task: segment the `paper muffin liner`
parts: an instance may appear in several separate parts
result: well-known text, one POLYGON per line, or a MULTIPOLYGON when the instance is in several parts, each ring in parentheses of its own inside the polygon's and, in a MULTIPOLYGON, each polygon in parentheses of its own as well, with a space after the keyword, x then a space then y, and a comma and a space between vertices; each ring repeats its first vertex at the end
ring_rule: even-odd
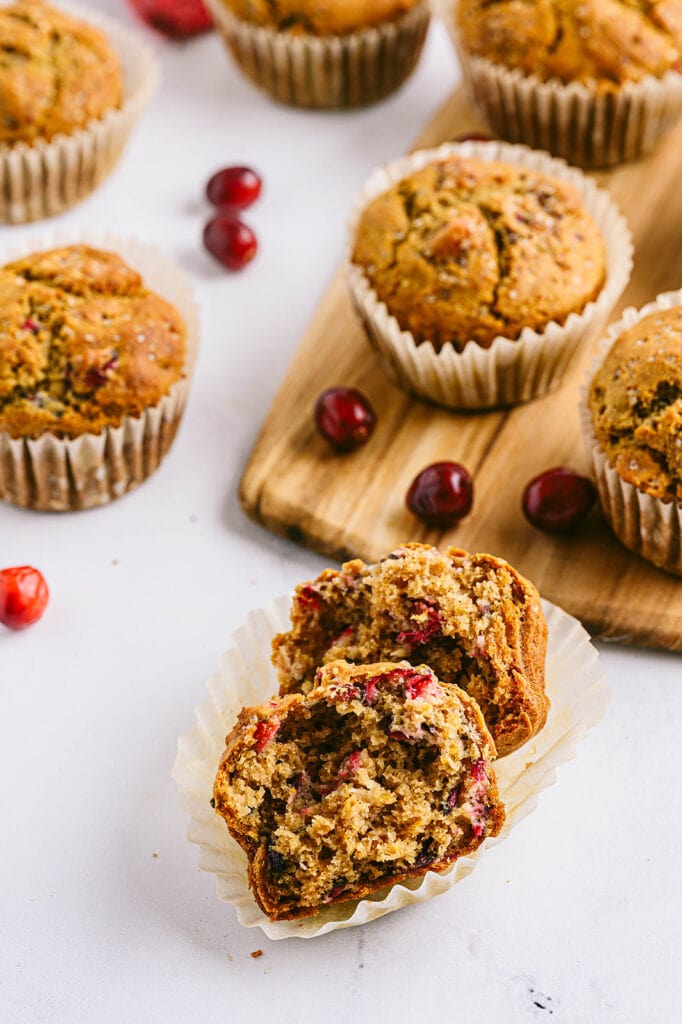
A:
POLYGON ((246 625, 233 634, 229 649, 222 657, 219 670, 208 682, 210 698, 196 710, 197 724, 180 739, 173 771, 183 809, 190 815, 188 838, 200 847, 199 867, 216 876, 218 898, 234 905, 241 925, 261 928, 270 939, 315 937, 338 929, 354 927, 445 892, 472 872, 486 849, 503 840, 518 823, 537 806, 539 793, 556 781, 556 768, 574 758, 576 745, 603 716, 609 696, 596 652, 581 624, 555 606, 542 602, 549 628, 546 688, 552 704, 545 727, 528 743, 495 763, 500 795, 505 804, 507 819, 499 836, 487 839, 475 854, 461 858, 441 873, 430 872, 418 879, 398 883, 360 901, 352 901, 326 908, 313 918, 296 921, 271 922, 258 907, 247 884, 247 858, 210 804, 216 772, 225 747, 225 738, 233 726, 242 707, 259 704, 278 691, 277 676, 270 659, 272 637, 288 628, 291 597, 281 597, 266 607, 249 614, 246 625))
POLYGON ((437 0, 458 52, 466 83, 478 107, 495 134, 511 142, 520 142, 537 149, 544 149, 582 167, 607 167, 642 157, 651 151, 682 114, 682 75, 672 71, 659 78, 650 75, 638 82, 628 82, 612 90, 602 90, 581 82, 564 83, 556 78, 548 81, 467 53, 458 37, 456 25, 456 0, 437 0))
POLYGON ((98 28, 105 34, 121 61, 124 98, 121 106, 68 135, 57 135, 50 141, 38 140, 31 144, 20 142, 14 145, 0 144, 0 221, 14 224, 37 220, 57 214, 76 204, 92 192, 114 168, 141 113, 153 94, 160 79, 159 65, 150 48, 134 34, 112 19, 78 6, 60 2, 59 7, 67 13, 98 28))
POLYGON ((306 33, 296 34, 256 25, 236 17, 223 0, 205 0, 228 49, 245 76, 278 101, 299 107, 325 109, 347 108, 374 103, 396 91, 414 70, 422 51, 431 16, 429 5, 424 2, 385 24, 338 36, 321 37, 306 33))
POLYGON ((401 386, 417 396, 454 409, 482 409, 516 404, 545 394, 556 388, 585 341, 598 333, 629 280, 633 262, 633 244, 627 224, 609 195, 576 169, 547 154, 500 142, 446 143, 437 149, 417 151, 376 170, 357 198, 350 219, 350 241, 348 251, 348 279, 353 302, 366 327, 369 338, 389 375, 401 386), (470 340, 460 353, 450 341, 437 352, 430 340, 418 344, 411 333, 402 329, 372 287, 362 267, 351 262, 359 219, 367 204, 403 178, 436 161, 454 156, 473 157, 488 161, 500 161, 535 171, 574 185, 605 241, 607 277, 602 292, 579 313, 571 313, 563 324, 551 320, 540 332, 526 327, 516 340, 498 336, 487 349, 470 340))
POLYGON ((36 439, 13 438, 6 432, 0 432, 0 500, 28 509, 59 512, 86 509, 106 504, 138 486, 156 470, 171 446, 185 408, 199 343, 199 314, 193 292, 184 274, 171 262, 151 247, 132 238, 85 230, 55 233, 32 238, 3 252, 1 263, 5 264, 31 254, 80 243, 115 252, 143 277, 145 285, 172 303, 182 316, 187 332, 187 353, 182 376, 161 400, 138 417, 124 417, 119 427, 108 427, 99 434, 88 433, 74 439, 61 439, 48 431, 36 439))
POLYGON ((609 460, 597 437, 589 404, 589 391, 593 379, 615 341, 622 333, 650 314, 682 305, 682 290, 660 294, 656 299, 639 310, 632 307, 625 310, 621 319, 609 327, 607 334, 599 343, 597 353, 586 377, 580 396, 580 413, 584 444, 598 490, 601 505, 606 518, 617 537, 625 546, 662 570, 675 575, 682 575, 682 505, 674 501, 665 501, 654 497, 623 479, 609 460))

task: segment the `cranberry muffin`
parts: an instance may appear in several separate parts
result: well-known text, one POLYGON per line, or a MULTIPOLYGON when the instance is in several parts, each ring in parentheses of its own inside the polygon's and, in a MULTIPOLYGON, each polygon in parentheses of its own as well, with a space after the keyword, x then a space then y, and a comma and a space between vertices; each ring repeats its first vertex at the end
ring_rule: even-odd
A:
POLYGON ((340 658, 360 664, 387 660, 429 665, 445 686, 459 686, 477 701, 501 757, 528 741, 544 725, 550 703, 545 692, 546 625, 536 588, 507 563, 488 554, 471 555, 453 547, 442 553, 433 547, 409 543, 372 566, 355 559, 338 570, 326 570, 317 580, 297 587, 291 610, 292 629, 273 640, 273 662, 279 673, 280 693, 306 692, 313 686, 317 667, 340 658))
POLYGON ((452 155, 415 171, 369 202, 358 220, 351 261, 362 269, 380 302, 418 345, 429 341, 437 352, 450 342, 459 353, 472 341, 487 349, 498 336, 516 340, 525 327, 541 332, 551 320, 562 325, 571 313, 579 313, 602 292, 606 275, 606 246, 576 187, 521 166, 452 155))
POLYGON ((420 56, 430 18, 428 0, 266 0, 207 0, 229 50, 240 68, 252 81, 277 100, 298 106, 322 108, 350 107, 375 102, 396 90, 412 72, 420 56))
POLYGON ((0 9, 0 144, 33 143, 38 140, 50 141, 57 134, 70 134, 122 105, 123 93, 120 61, 103 33, 96 28, 38 0, 19 0, 0 9))
POLYGON ((659 567, 682 575, 682 556, 680 552, 680 522, 682 518, 682 301, 671 306, 666 302, 649 312, 645 311, 619 333, 592 379, 587 393, 586 436, 604 510, 616 534, 628 546, 659 567))
POLYGON ((243 709, 230 736, 215 779, 214 807, 249 858, 249 883, 259 905, 272 921, 309 917, 329 906, 368 895, 388 885, 444 869, 460 857, 474 852, 487 837, 498 834, 505 818, 492 764, 496 752, 476 702, 456 687, 442 685, 430 669, 405 662, 359 666, 336 660, 317 671, 311 692, 276 698, 256 708, 243 709))
POLYGON ((467 79, 484 114, 500 137, 546 149, 582 166, 606 166, 641 156, 649 150, 682 114, 682 0, 651 3, 628 0, 540 0, 536 3, 508 0, 491 4, 483 0, 453 0, 458 43, 467 79))

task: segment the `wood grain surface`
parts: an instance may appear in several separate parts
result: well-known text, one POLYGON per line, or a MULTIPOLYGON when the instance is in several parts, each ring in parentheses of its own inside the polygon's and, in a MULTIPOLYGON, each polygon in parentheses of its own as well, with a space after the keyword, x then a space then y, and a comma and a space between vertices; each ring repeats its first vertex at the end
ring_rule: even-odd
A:
MULTIPOLYGON (((417 401, 391 384, 381 368, 352 309, 342 269, 337 274, 297 352, 267 418, 242 480, 240 494, 245 511, 268 528, 336 559, 359 556, 372 561, 410 539, 442 546, 453 543, 472 551, 488 551, 505 558, 536 583, 543 595, 579 618, 594 635, 637 645, 682 650, 682 581, 658 571, 619 544, 597 510, 574 535, 558 538, 545 535, 526 524, 519 503, 525 484, 539 472, 559 464, 585 469, 576 398, 592 352, 575 365, 558 392, 514 409, 480 414, 458 414, 417 401), (403 498, 412 479, 425 465, 444 458, 464 463, 475 477, 474 512, 457 527, 444 531, 427 528, 406 510, 403 498), (317 395, 327 387, 341 384, 362 388, 380 416, 376 432, 366 447, 351 455, 335 456, 316 432, 311 414, 317 395)), ((682 123, 648 160, 594 176, 610 191, 631 225, 636 249, 634 276, 618 308, 643 305, 661 291, 682 287, 682 190, 679 186, 682 123)), ((432 146, 480 126, 459 89, 419 137, 417 146, 432 146)))

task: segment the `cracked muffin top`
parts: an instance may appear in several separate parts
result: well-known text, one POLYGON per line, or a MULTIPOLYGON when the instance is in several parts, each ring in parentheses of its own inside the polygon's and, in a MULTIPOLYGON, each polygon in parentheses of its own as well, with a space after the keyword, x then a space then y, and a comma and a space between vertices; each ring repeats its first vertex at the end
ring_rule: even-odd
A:
POLYGON ((532 0, 460 0, 457 10, 457 21, 464 49, 469 53, 544 79, 558 79, 566 83, 595 81, 604 89, 630 81, 637 81, 649 75, 661 77, 668 71, 682 71, 682 0, 532 0))
POLYGON ((396 18, 420 4, 423 0, 223 0, 236 16, 246 21, 283 30, 305 32, 317 35, 339 35, 374 26, 396 18))
POLYGON ((431 164, 395 184, 392 188, 369 203, 359 219, 352 260, 363 269, 373 289, 403 329, 411 332, 417 344, 430 340, 437 351, 450 341, 461 352, 470 339, 487 348, 498 335, 515 340, 526 326, 540 331, 552 320, 563 323, 571 312, 581 312, 587 303, 598 296, 605 281, 605 248, 602 236, 583 205, 576 187, 520 167, 491 161, 454 157, 431 164))
POLYGON ((0 8, 0 143, 13 144, 20 142, 31 144, 38 140, 50 141, 57 134, 70 134, 120 105, 122 100, 122 85, 119 61, 103 34, 93 27, 37 0, 20 0, 10 6, 0 8))
POLYGON ((618 338, 592 382, 589 394, 589 404, 598 441, 621 478, 655 498, 682 503, 682 306, 656 312, 639 321, 618 338))
POLYGON ((146 408, 156 405, 183 374, 186 351, 186 331, 181 316, 173 306, 145 287, 140 276, 115 254, 79 245, 32 255, 0 269, 0 429, 14 437, 34 438, 48 431, 66 439, 120 425, 124 416, 139 416, 146 408))

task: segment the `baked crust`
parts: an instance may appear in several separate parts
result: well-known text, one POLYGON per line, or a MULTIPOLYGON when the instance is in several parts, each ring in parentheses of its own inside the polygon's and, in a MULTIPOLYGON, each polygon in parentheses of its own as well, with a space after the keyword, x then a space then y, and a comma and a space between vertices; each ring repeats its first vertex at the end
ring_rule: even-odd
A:
POLYGON ((606 276, 605 242, 573 185, 516 165, 470 158, 452 157, 432 163, 403 179, 368 204, 360 216, 351 260, 361 267, 373 289, 403 330, 411 332, 417 344, 431 342, 437 351, 450 341, 459 352, 472 340, 487 349, 498 335, 516 340, 525 327, 542 331, 551 320, 562 324, 572 312, 580 313, 601 292, 606 276))
POLYGON ((597 440, 621 478, 654 498, 682 503, 682 306, 660 310, 638 321, 616 340, 591 383, 588 399, 597 440))
POLYGON ((249 883, 260 907, 273 921, 301 918, 338 903, 360 899, 391 884, 442 869, 478 848, 485 838, 498 834, 505 818, 492 764, 496 752, 476 702, 455 687, 443 687, 426 666, 413 667, 407 663, 355 666, 339 660, 320 669, 310 694, 289 695, 243 711, 230 735, 215 779, 214 806, 249 859, 249 883))
POLYGON ((669 71, 682 71, 682 0, 537 0, 533 2, 526 0, 458 0, 457 21, 464 49, 469 53, 547 80, 555 78, 567 83, 595 81, 600 88, 612 88, 629 81, 638 81, 650 74, 659 78, 669 71))
POLYGON ((236 16, 246 21, 290 32, 303 32, 322 36, 329 35, 340 35, 376 26, 399 17, 415 7, 424 0, 223 0, 236 16))
POLYGON ((76 245, 31 255, 0 268, 0 429, 15 437, 35 438, 48 431, 64 439, 119 426, 124 416, 137 416, 156 404, 182 376, 186 355, 186 328, 178 311, 164 299, 146 289, 140 275, 115 254, 83 245, 76 245))
POLYGON ((38 0, 20 0, 0 10, 0 143, 48 141, 58 134, 70 134, 121 105, 123 94, 121 72, 118 57, 100 30, 38 0))
POLYGON ((537 590, 508 563, 489 554, 472 555, 453 547, 443 553, 427 545, 407 544, 371 566, 358 559, 345 564, 340 571, 328 569, 314 581, 297 587, 291 610, 292 629, 273 640, 273 662, 279 674, 280 693, 304 692, 311 688, 317 667, 339 658, 362 664, 386 660, 428 664, 444 684, 458 685, 477 700, 501 757, 528 741, 544 725, 550 704, 544 689, 547 628, 537 590))

